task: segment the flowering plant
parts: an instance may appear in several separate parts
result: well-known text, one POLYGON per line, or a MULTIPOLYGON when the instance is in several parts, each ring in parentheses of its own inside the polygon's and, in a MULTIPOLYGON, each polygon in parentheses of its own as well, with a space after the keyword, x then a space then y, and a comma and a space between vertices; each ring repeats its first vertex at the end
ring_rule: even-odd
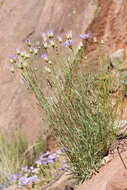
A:
MULTIPOLYGON (((112 86, 112 81, 109 74, 103 69, 105 55, 102 58, 98 57, 97 73, 91 71, 94 65, 90 66, 86 53, 85 52, 83 42, 86 48, 89 48, 89 38, 93 38, 91 33, 80 35, 80 40, 78 48, 74 48, 72 36, 72 32, 70 31, 66 34, 64 38, 55 35, 52 31, 48 31, 48 33, 42 33, 42 41, 33 46, 28 39, 27 45, 29 53, 24 52, 17 50, 17 54, 11 57, 10 63, 15 66, 10 70, 13 72, 18 71, 21 75, 23 81, 27 86, 27 88, 33 92, 39 104, 39 110, 42 109, 49 128, 52 128, 59 142, 60 146, 62 145, 68 161, 68 169, 73 176, 80 182, 82 182, 93 174, 100 167, 101 160, 108 151, 111 144, 115 136, 114 122, 118 114, 119 106, 120 101, 117 101, 115 105, 112 105, 112 95, 108 87, 112 86), (103 80, 103 76, 107 75, 107 78, 103 80), (83 64, 85 72, 81 69, 83 64)), ((42 155, 36 163, 39 167, 41 164, 41 170, 57 160, 57 154, 48 156, 49 152, 46 156, 42 155)), ((93 43, 97 46, 97 41, 94 36, 93 43)), ((103 48, 104 43, 101 42, 101 48, 103 48)))

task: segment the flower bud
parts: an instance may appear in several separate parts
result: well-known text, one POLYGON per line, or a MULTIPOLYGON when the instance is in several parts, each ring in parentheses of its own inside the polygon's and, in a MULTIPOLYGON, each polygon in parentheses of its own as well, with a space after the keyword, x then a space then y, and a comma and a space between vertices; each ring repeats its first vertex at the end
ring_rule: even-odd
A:
POLYGON ((47 42, 44 42, 43 45, 45 49, 48 49, 48 45, 47 42))
POLYGON ((54 35, 52 31, 48 31, 48 37, 50 38, 54 38, 54 35))
POLYGON ((67 40, 71 40, 72 38, 72 31, 68 31, 70 32, 67 32, 66 36, 67 40))
POLYGON ((55 43, 52 39, 50 42, 52 48, 53 47, 54 48, 55 47, 55 43))
POLYGON ((47 40, 46 34, 44 33, 42 33, 42 38, 45 43, 47 40))
POLYGON ((60 44, 61 43, 63 42, 63 41, 61 37, 59 35, 57 38, 60 44))
POLYGON ((14 67, 11 67, 10 71, 13 73, 15 72, 14 67))
POLYGON ((95 36, 93 39, 94 44, 95 43, 97 43, 97 38, 95 36))
POLYGON ((39 50, 35 47, 34 49, 33 47, 33 54, 36 55, 37 55, 38 51, 39 50))
POLYGON ((101 42, 102 46, 104 43, 104 41, 102 39, 101 42))
POLYGON ((16 50, 17 55, 21 55, 19 54, 21 53, 19 49, 16 49, 16 50))

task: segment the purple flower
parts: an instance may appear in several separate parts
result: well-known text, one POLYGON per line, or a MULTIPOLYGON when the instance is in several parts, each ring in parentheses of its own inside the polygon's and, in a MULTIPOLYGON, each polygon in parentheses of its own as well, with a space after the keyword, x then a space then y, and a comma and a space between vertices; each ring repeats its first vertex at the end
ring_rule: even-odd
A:
POLYGON ((29 178, 28 178, 25 176, 24 176, 20 178, 19 181, 21 184, 21 185, 25 186, 29 184, 29 178))
POLYGON ((29 183, 33 183, 33 182, 37 181, 38 178, 37 175, 34 175, 34 176, 27 178, 29 179, 29 183))
POLYGON ((70 39, 71 40, 66 40, 64 44, 64 46, 71 48, 72 48, 72 40, 70 39))
POLYGON ((20 173, 16 173, 18 174, 14 174, 11 178, 10 181, 15 182, 18 178, 20 175, 20 173))
POLYGON ((33 175, 32 177, 28 177, 24 176, 19 179, 19 181, 21 184, 21 185, 25 186, 34 182, 38 179, 37 175, 33 175))
POLYGON ((92 33, 90 32, 86 34, 81 34, 80 36, 81 38, 86 40, 89 39, 92 33))
POLYGON ((46 54, 42 54, 42 57, 47 63, 49 59, 48 58, 48 54, 44 53, 46 54))
POLYGON ((58 171, 65 170, 66 166, 66 160, 63 160, 63 166, 60 168, 58 168, 58 171))
POLYGON ((26 166, 22 168, 23 171, 27 171, 28 169, 28 167, 26 166))
POLYGON ((63 164, 66 164, 66 160, 63 160, 63 164))
POLYGON ((31 42, 29 41, 31 40, 27 38, 25 41, 27 43, 31 42))
POLYGON ((64 167, 60 167, 62 168, 58 168, 58 171, 61 171, 65 169, 64 167))
POLYGON ((45 158, 42 156, 40 156, 40 160, 43 161, 47 160, 47 158, 45 158))
POLYGON ((37 160, 36 163, 37 165, 41 165, 42 163, 42 161, 41 160, 37 160))
POLYGON ((53 161, 57 160, 58 156, 58 155, 54 153, 54 154, 48 156, 48 160, 53 160, 53 161))
POLYGON ((49 159, 48 158, 47 163, 53 163, 55 161, 53 159, 49 159))
POLYGON ((47 159, 46 161, 42 161, 43 166, 44 165, 47 165, 48 163, 47 159))
POLYGON ((52 175, 55 176, 56 174, 56 172, 52 172, 52 175))
POLYGON ((16 59, 17 56, 14 54, 10 56, 10 59, 16 59))
POLYGON ((51 153, 49 152, 45 152, 47 153, 43 153, 40 157, 40 159, 43 157, 47 156, 51 153))

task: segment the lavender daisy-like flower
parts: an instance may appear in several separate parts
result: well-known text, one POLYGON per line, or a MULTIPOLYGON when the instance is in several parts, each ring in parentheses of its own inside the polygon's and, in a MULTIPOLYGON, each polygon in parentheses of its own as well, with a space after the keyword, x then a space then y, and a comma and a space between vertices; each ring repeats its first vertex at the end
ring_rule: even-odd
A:
POLYGON ((38 178, 37 175, 33 175, 33 176, 28 178, 29 180, 29 182, 30 184, 35 182, 35 180, 36 182, 38 178))
POLYGON ((63 166, 60 168, 58 168, 58 171, 65 170, 66 166, 66 160, 63 160, 63 166))
POLYGON ((19 178, 20 174, 21 173, 16 173, 18 174, 14 174, 11 178, 10 181, 14 182, 19 178))
POLYGON ((50 153, 48 150, 47 152, 42 154, 40 157, 40 159, 51 154, 50 153))
POLYGON ((40 160, 43 161, 47 160, 47 158, 40 156, 40 160))
POLYGON ((44 161, 42 161, 43 166, 44 165, 47 165, 48 164, 48 160, 44 161))
POLYGON ((30 181, 29 178, 28 178, 25 176, 24 176, 20 178, 19 181, 21 184, 21 185, 25 186, 29 184, 30 181))
POLYGON ((52 175, 55 176, 56 174, 56 172, 52 172, 52 175))
POLYGON ((45 53, 44 55, 43 53, 41 57, 47 62, 49 61, 48 56, 49 55, 45 53))
POLYGON ((58 159, 58 155, 55 153, 53 154, 48 156, 48 161, 47 159, 48 163, 51 163, 57 160, 58 159))
POLYGON ((38 166, 42 164, 42 161, 40 160, 38 160, 35 162, 38 166))
POLYGON ((25 172, 28 170, 28 166, 26 166, 21 169, 25 172))
POLYGON ((86 40, 89 39, 92 33, 90 32, 86 34, 81 34, 80 36, 81 38, 86 40))
POLYGON ((10 59, 16 59, 17 56, 14 54, 10 56, 10 59))
POLYGON ((67 39, 64 43, 64 46, 71 48, 72 48, 72 39, 68 40, 67 39))
POLYGON ((72 31, 68 31, 66 34, 66 38, 69 40, 73 39, 72 38, 72 31))

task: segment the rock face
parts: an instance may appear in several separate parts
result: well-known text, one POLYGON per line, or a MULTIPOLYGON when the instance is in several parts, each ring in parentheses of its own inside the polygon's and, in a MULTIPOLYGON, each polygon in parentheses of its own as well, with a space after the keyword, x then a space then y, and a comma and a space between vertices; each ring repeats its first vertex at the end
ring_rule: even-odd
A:
POLYGON ((121 64, 122 66, 125 59, 125 53, 124 49, 120 49, 110 55, 110 58, 111 66, 114 67, 114 68, 119 70, 121 68, 119 68, 121 64))
POLYGON ((15 52, 15 47, 20 49, 24 48, 24 42, 27 38, 31 38, 34 41, 39 40, 41 36, 41 33, 51 29, 56 33, 61 35, 65 32, 72 29, 74 37, 74 43, 78 43, 79 38, 75 36, 78 35, 84 31, 88 26, 93 19, 95 10, 97 6, 97 0, 71 0, 68 4, 68 0, 28 0, 17 0, 13 1, 7 0, 1 0, 0 3, 0 128, 22 128, 26 134, 30 139, 37 135, 40 127, 44 126, 40 120, 38 115, 34 111, 29 102, 23 93, 22 85, 15 81, 13 76, 10 73, 9 56, 15 52))
POLYGON ((109 181, 106 186, 106 190, 127 190, 127 170, 120 168, 109 181))
MULTIPOLYGON (((98 174, 94 175, 91 179, 87 181, 78 188, 76 190, 111 190, 126 190, 127 188, 127 171, 123 165, 121 160, 118 155, 119 154, 115 154, 114 159, 112 161, 101 168, 98 174)), ((123 159, 126 164, 127 162, 127 151, 121 153, 123 159)))
POLYGON ((98 7, 95 14, 95 18, 92 23, 91 23, 87 29, 87 31, 91 31, 93 34, 93 36, 96 36, 98 40, 102 40, 103 39, 107 47, 107 51, 110 53, 122 48, 126 49, 125 50, 125 54, 127 54, 127 17, 126 13, 127 7, 127 1, 123 0, 106 0, 105 2, 102 0, 98 0, 98 7))

